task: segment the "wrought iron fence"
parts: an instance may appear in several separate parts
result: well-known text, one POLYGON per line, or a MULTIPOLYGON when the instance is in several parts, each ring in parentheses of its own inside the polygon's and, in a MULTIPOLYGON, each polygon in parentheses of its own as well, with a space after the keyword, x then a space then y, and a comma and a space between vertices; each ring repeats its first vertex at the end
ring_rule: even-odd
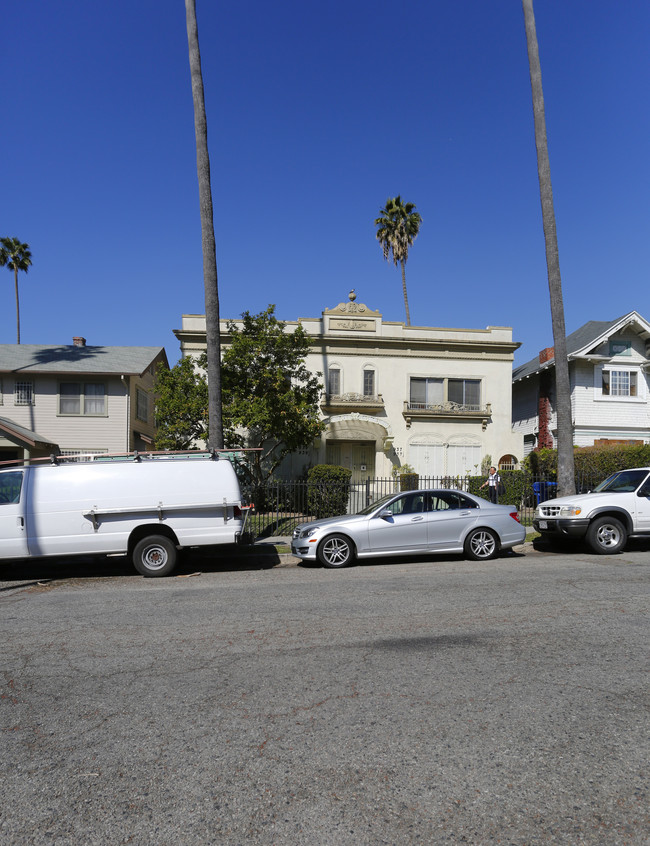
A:
MULTIPOLYGON (((451 488, 462 490, 488 499, 488 488, 481 488, 487 476, 427 477, 414 475, 406 478, 369 478, 361 482, 345 484, 342 488, 340 483, 315 483, 304 480, 272 480, 256 490, 244 490, 244 496, 256 506, 247 524, 254 537, 268 537, 289 536, 297 525, 312 520, 344 513, 353 514, 388 494, 398 493, 401 485, 413 485, 408 489, 451 488), (323 507, 323 500, 337 503, 332 512, 323 507)), ((516 506, 525 525, 532 525, 533 514, 537 503, 556 496, 556 480, 534 476, 518 471, 499 471, 506 491, 497 498, 503 503, 516 506)), ((576 491, 591 490, 601 480, 583 476, 576 479, 576 491)))

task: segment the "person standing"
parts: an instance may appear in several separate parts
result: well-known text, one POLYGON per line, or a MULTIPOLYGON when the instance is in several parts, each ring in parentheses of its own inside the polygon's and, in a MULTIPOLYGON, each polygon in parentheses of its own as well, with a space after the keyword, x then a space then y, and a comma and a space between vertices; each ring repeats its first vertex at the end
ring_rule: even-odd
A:
POLYGON ((489 499, 493 503, 498 503, 498 489, 501 481, 500 476, 494 466, 489 467, 489 473, 487 481, 481 486, 481 489, 488 486, 489 499))

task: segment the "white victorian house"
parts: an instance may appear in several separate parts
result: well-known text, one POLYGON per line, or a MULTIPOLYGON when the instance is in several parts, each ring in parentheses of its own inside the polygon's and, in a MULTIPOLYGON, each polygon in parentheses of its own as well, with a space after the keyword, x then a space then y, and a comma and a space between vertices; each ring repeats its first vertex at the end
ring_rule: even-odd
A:
MULTIPOLYGON (((646 443, 650 441, 650 395, 648 385, 648 375, 650 368, 650 324, 635 310, 613 321, 590 321, 567 337, 567 353, 569 362, 572 418, 575 446, 587 446, 601 443, 646 443)), ((556 447, 557 433, 554 369, 555 365, 554 350, 550 347, 540 352, 539 356, 513 370, 513 428, 523 436, 526 454, 537 447, 556 447)))
MULTIPOLYGON (((355 301, 352 293, 348 302, 324 310, 320 317, 285 321, 288 333, 301 325, 313 344, 305 362, 312 373, 321 373, 324 386, 320 409, 327 426, 320 438, 301 455, 294 455, 283 469, 285 475, 296 473, 306 464, 329 463, 350 468, 354 481, 390 476, 394 468, 408 463, 423 477, 461 476, 480 473, 482 460, 488 456, 503 467, 514 467, 523 456, 523 437, 511 429, 511 380, 513 355, 520 343, 513 342, 511 328, 453 329, 413 326, 383 320, 381 313, 355 301)), ((205 315, 183 315, 181 330, 175 330, 183 355, 197 355, 205 350, 205 315)), ((222 321, 223 338, 227 344, 227 323, 222 321)))

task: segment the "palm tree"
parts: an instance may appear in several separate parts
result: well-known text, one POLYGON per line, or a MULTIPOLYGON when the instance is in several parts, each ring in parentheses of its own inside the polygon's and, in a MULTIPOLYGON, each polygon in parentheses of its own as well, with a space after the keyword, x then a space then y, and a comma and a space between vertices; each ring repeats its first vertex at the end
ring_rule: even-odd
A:
POLYGON ((405 267, 410 247, 417 236, 422 219, 419 213, 415 209, 415 204, 411 203, 403 204, 399 196, 387 199, 385 208, 380 210, 381 216, 374 221, 377 228, 376 237, 382 247, 385 260, 389 260, 391 254, 395 266, 401 264, 403 292, 406 312, 407 325, 411 326, 405 275, 405 267))
POLYGON ((16 314, 17 320, 17 344, 20 344, 20 311, 19 304, 18 271, 22 271, 27 272, 29 267, 32 263, 30 249, 28 243, 22 243, 16 238, 4 237, 0 239, 0 266, 7 266, 9 270, 13 270, 15 279, 16 314))
POLYGON ((558 486, 558 496, 575 494, 575 479, 570 385, 560 267, 547 140, 541 69, 532 0, 522 0, 527 41, 534 116, 535 137, 547 267, 554 345, 557 426, 558 486))
POLYGON ((186 10, 186 20, 194 110, 201 225, 205 298, 208 393, 208 446, 213 449, 223 449, 223 435, 221 385, 220 326, 218 284, 209 157, 207 137, 207 129, 201 61, 199 47, 195 0, 185 0, 186 10))

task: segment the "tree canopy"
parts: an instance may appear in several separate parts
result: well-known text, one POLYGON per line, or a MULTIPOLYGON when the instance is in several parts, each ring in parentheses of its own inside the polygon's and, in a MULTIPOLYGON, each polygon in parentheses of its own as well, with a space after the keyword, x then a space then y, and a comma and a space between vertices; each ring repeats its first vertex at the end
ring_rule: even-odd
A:
MULTIPOLYGON (((285 455, 310 445, 325 427, 317 410, 322 386, 318 378, 307 369, 305 362, 310 342, 301 325, 291 332, 285 331, 285 324, 275 317, 275 306, 271 305, 264 311, 253 315, 245 311, 240 322, 229 321, 221 362, 224 437, 225 447, 245 447, 255 449, 241 466, 253 484, 260 484, 277 469, 285 455)), ((156 448, 184 449, 207 437, 207 383, 204 371, 206 360, 204 355, 197 359, 185 358, 169 371, 159 369, 156 384, 158 433, 156 439, 156 448)))
POLYGON ((173 449, 178 450, 189 449, 197 445, 196 441, 206 441, 208 436, 208 391, 204 368, 207 362, 204 354, 197 360, 191 357, 182 358, 174 367, 168 369, 162 365, 158 366, 155 385, 157 432, 155 440, 155 449, 173 449))
POLYGON ((310 444, 322 432, 324 425, 319 415, 318 406, 322 386, 318 378, 307 369, 305 362, 310 343, 301 325, 291 332, 285 331, 285 324, 275 317, 275 305, 270 305, 266 310, 254 316, 245 310, 240 326, 233 321, 228 322, 228 344, 222 358, 222 379, 225 439, 228 445, 242 444, 257 449, 248 463, 253 483, 260 483, 277 469, 285 455, 310 444))
POLYGON ((14 272, 15 286, 17 330, 17 344, 20 344, 20 314, 18 280, 18 271, 27 272, 29 267, 32 263, 31 256, 31 252, 28 244, 20 242, 17 238, 4 237, 0 239, 0 266, 7 266, 8 269, 14 272))
POLYGON ((385 207, 380 210, 380 217, 374 220, 377 227, 376 237, 382 247, 384 258, 388 261, 391 257, 395 266, 401 265, 403 292, 407 322, 410 326, 410 317, 405 276, 405 267, 410 247, 417 236, 422 220, 413 203, 403 203, 399 194, 396 198, 388 198, 385 207))

